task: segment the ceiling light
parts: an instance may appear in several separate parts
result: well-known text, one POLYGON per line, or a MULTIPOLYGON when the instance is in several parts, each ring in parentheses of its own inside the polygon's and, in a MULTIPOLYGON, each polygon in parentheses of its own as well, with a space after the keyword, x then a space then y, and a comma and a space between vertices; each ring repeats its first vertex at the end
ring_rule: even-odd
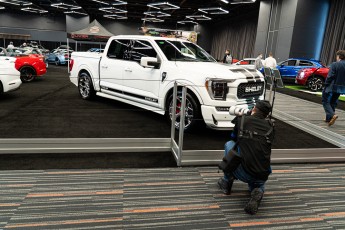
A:
POLYGON ((191 16, 186 16, 186 18, 193 20, 211 20, 213 19, 204 15, 189 15, 191 16))
POLYGON ((210 8, 199 8, 198 10, 204 13, 211 14, 227 14, 230 12, 226 10, 225 10, 220 7, 214 7, 210 8))
POLYGON ((230 2, 227 0, 220 0, 220 1, 225 3, 228 4, 230 2))
POLYGON ((35 13, 47 13, 48 11, 36 8, 28 7, 20 9, 23 11, 25 11, 35 13))
POLYGON ((1 6, 0 5, 0 10, 5 9, 5 7, 1 6))
POLYGON ((110 14, 108 15, 104 15, 104 17, 112 19, 127 19, 127 17, 126 16, 122 16, 114 14, 110 14))
POLYGON ((146 11, 148 12, 144 12, 144 14, 152 17, 168 17, 172 15, 159 11, 146 11))
POLYGON ((176 23, 181 24, 198 24, 198 23, 193 21, 187 20, 183 21, 179 21, 176 23))
POLYGON ((9 4, 16 5, 25 6, 32 5, 32 2, 25 0, 0 0, 0 2, 6 3, 9 4))
POLYGON ((180 7, 176 5, 172 4, 168 2, 163 2, 159 3, 150 3, 146 5, 149 6, 149 7, 161 10, 170 10, 179 9, 180 7))
POLYGON ((126 5, 127 3, 127 2, 119 0, 114 0, 115 2, 111 4, 115 6, 116 5, 126 5))
POLYGON ((230 3, 233 4, 240 4, 255 3, 256 1, 256 0, 242 1, 244 0, 236 1, 236 0, 233 2, 230 3))
POLYGON ((164 20, 156 18, 142 18, 142 20, 146 22, 146 21, 151 22, 164 22, 164 20))
POLYGON ((96 2, 102 4, 109 5, 109 3, 99 0, 92 0, 90 1, 96 2))
POLYGON ((85 13, 72 10, 73 11, 66 11, 63 13, 68 14, 76 14, 85 15, 89 15, 85 13))
POLYGON ((75 5, 68 4, 64 3, 54 3, 56 4, 51 4, 52 8, 53 7, 64 9, 71 9, 69 10, 81 9, 82 7, 75 5))
POLYGON ((103 7, 98 9, 101 11, 104 11, 105 12, 117 14, 120 13, 126 13, 129 11, 125 10, 124 10, 112 7, 103 7))

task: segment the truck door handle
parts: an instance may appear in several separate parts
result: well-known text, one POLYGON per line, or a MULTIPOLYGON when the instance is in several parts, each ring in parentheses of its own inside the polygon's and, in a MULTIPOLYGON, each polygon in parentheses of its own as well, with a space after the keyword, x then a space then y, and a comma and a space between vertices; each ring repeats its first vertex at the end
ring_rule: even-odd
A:
POLYGON ((131 72, 133 71, 129 68, 126 68, 125 71, 127 72, 131 72))
POLYGON ((109 67, 105 65, 104 65, 101 67, 107 69, 109 67))

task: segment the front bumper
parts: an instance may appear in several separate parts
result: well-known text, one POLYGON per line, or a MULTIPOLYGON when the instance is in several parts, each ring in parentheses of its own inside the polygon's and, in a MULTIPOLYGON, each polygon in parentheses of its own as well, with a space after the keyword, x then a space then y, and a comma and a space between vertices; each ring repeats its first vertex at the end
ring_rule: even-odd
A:
MULTIPOLYGON (((234 124, 230 122, 236 117, 229 114, 229 110, 225 108, 230 108, 228 107, 221 107, 225 111, 221 111, 217 110, 217 107, 213 106, 201 105, 201 110, 204 121, 208 127, 213 129, 220 130, 232 130, 234 126, 234 124)), ((244 104, 242 105, 236 105, 236 107, 243 108, 248 108, 253 106, 249 104, 244 104)))
POLYGON ((14 79, 16 80, 13 80, 9 82, 6 83, 6 85, 4 85, 4 92, 7 92, 14 91, 20 88, 20 87, 22 83, 23 82, 19 79, 14 79))

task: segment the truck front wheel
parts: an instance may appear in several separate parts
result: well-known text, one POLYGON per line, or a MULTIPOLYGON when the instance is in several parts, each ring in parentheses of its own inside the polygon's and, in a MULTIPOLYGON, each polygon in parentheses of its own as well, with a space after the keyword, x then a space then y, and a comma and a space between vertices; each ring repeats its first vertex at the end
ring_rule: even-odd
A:
MULTIPOLYGON (((185 131, 193 130, 197 126, 201 119, 200 106, 199 102, 191 95, 187 93, 186 97, 185 120, 185 131)), ((181 116, 180 116, 182 101, 182 93, 178 91, 178 95, 176 99, 176 117, 175 128, 178 129, 180 128, 180 122, 181 116)), ((172 117, 174 108, 173 107, 173 95, 168 96, 167 105, 167 110, 166 115, 169 121, 172 122, 172 117)))
POLYGON ((93 86, 91 78, 87 73, 84 72, 80 74, 78 81, 78 85, 79 93, 82 98, 83 99, 88 100, 92 99, 95 95, 95 92, 93 86))

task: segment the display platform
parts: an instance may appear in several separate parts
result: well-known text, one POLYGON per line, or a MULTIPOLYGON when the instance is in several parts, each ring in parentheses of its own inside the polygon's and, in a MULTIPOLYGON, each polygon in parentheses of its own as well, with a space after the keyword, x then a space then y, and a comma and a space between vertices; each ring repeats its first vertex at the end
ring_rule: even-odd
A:
POLYGON ((345 175, 344 164, 320 165, 273 165, 273 172, 266 185, 266 192, 260 206, 258 214, 254 217, 245 213, 243 209, 250 196, 246 184, 235 180, 233 187, 233 193, 229 196, 223 195, 217 187, 216 183, 221 174, 217 172, 217 167, 197 168, 168 168, 93 170, 50 170, 28 171, 0 171, 0 176, 2 183, 1 190, 0 229, 23 229, 27 230, 36 229, 126 229, 200 229, 311 229, 339 229, 343 227, 345 216, 343 202, 345 193, 343 183, 345 175))

